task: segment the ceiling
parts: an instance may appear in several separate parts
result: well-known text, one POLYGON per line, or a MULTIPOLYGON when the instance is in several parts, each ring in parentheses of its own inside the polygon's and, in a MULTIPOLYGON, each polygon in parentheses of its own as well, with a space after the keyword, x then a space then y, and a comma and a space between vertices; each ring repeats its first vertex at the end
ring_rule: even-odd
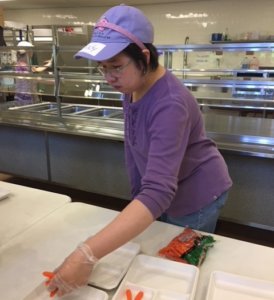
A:
POLYGON ((167 3, 174 2, 172 3, 189 2, 193 2, 204 1, 202 0, 176 0, 172 1, 168 0, 128 0, 124 1, 110 0, 12 0, 4 1, 0 0, 0 6, 5 10, 24 9, 28 9, 59 8, 82 7, 90 7, 109 6, 113 6, 122 3, 129 5, 139 5, 154 4, 167 3))

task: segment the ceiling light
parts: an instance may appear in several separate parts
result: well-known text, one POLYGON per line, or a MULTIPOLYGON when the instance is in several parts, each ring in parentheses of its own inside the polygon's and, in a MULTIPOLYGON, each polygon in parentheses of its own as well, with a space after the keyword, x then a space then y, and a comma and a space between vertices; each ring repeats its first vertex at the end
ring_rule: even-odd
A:
POLYGON ((171 19, 181 19, 198 18, 204 18, 208 17, 208 14, 204 13, 193 13, 191 12, 187 14, 180 14, 176 16, 169 13, 170 14, 166 14, 166 18, 171 19))

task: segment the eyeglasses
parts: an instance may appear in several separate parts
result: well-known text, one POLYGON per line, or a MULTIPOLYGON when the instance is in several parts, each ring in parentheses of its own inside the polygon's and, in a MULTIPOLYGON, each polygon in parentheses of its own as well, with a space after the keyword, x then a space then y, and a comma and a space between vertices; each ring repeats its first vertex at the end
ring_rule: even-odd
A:
POLYGON ((122 74, 124 70, 132 61, 133 60, 129 60, 126 64, 122 66, 116 67, 107 68, 102 66, 98 66, 97 69, 101 75, 105 76, 109 75, 110 76, 116 77, 120 77, 122 74))

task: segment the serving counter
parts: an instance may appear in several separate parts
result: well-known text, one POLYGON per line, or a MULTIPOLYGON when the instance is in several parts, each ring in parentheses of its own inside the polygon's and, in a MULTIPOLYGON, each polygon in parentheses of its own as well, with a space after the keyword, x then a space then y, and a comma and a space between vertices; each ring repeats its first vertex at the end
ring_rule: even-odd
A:
MULTIPOLYGON (((0 284, 1 296, 6 300, 14 300, 23 299, 39 286, 43 281, 41 273, 46 270, 52 270, 83 240, 95 233, 112 220, 119 212, 82 203, 70 203, 51 213, 8 242, 0 248, 1 263, 0 274, 1 279, 0 284)), ((211 273, 215 271, 222 271, 262 280, 273 281, 274 275, 274 270, 271 263, 274 259, 274 252, 273 248, 266 247, 220 236, 214 235, 216 240, 214 247, 210 249, 204 262, 199 268, 199 278, 196 291, 195 300, 201 300, 205 299, 211 273)), ((140 245, 140 252, 145 255, 156 256, 159 249, 170 241, 176 235, 182 231, 182 227, 171 225, 156 221, 146 230, 132 241, 140 245)), ((108 291, 109 300, 116 290, 108 291)))
MULTIPOLYGON (((48 108, 43 112, 42 107, 52 105, 47 102, 45 102, 10 110, 1 110, 0 119, 0 124, 5 125, 16 126, 36 130, 43 130, 49 132, 63 133, 91 137, 122 141, 124 136, 123 129, 122 107, 114 107, 72 104, 63 104, 59 112, 56 108, 53 113, 48 108), (101 110, 114 110, 113 116, 101 114, 96 111, 101 110), (69 110, 73 112, 69 114, 64 112, 69 110), (41 111, 38 110, 41 106, 41 111)), ((216 142, 220 150, 224 150, 248 156, 253 156, 270 158, 274 158, 274 119, 243 117, 209 113, 204 113, 203 115, 208 136, 216 142)))

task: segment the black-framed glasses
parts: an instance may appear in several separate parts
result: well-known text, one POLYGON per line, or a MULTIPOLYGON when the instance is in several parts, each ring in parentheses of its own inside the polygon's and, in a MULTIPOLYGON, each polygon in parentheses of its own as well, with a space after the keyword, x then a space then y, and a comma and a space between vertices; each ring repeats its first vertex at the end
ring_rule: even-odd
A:
POLYGON ((98 65, 97 69, 101 75, 105 76, 109 75, 110 76, 116 77, 120 77, 122 74, 124 70, 132 61, 133 60, 129 60, 125 65, 117 67, 106 68, 106 67, 98 65))

